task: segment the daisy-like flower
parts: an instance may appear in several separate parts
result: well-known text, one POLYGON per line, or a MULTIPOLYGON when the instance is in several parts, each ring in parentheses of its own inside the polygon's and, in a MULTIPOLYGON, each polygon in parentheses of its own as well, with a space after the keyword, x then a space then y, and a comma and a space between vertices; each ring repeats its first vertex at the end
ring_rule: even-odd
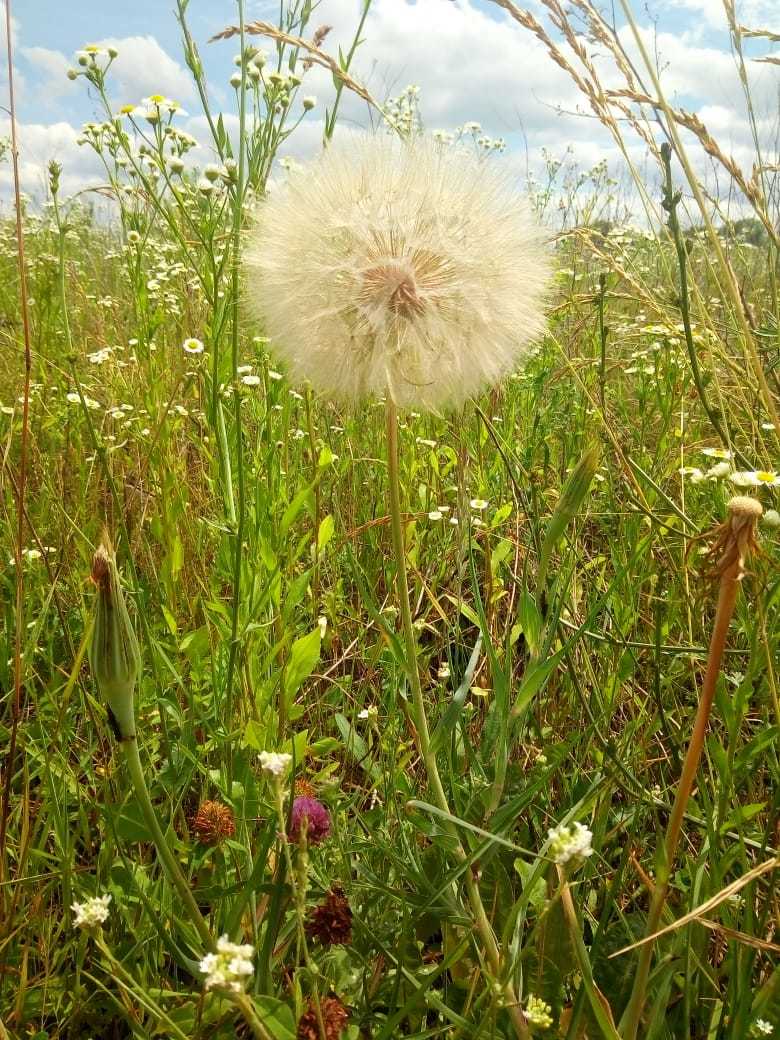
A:
POLYGON ((200 340, 193 337, 185 339, 183 346, 184 352, 193 355, 198 355, 204 353, 204 344, 200 340))
POLYGON ((554 1022, 551 1014, 552 1008, 542 999, 530 994, 526 1002, 525 1015, 530 1024, 542 1029, 547 1029, 554 1022))
POLYGON ((479 511, 482 511, 486 509, 489 503, 484 499, 474 498, 469 503, 471 509, 479 511))
POLYGON ((74 926, 86 930, 94 930, 105 922, 109 914, 108 908, 112 898, 110 894, 104 894, 103 896, 90 898, 83 903, 74 902, 71 907, 74 913, 74 926))
POLYGON ((740 487, 775 487, 780 486, 780 475, 772 471, 739 471, 732 474, 730 478, 731 482, 740 487))
POLYGON ((443 149, 432 140, 401 142, 393 138, 363 136, 329 148, 316 160, 291 173, 260 207, 246 253, 248 307, 263 322, 279 355, 286 360, 295 378, 309 379, 316 389, 334 398, 356 401, 373 394, 389 396, 396 404, 432 408, 458 405, 510 372, 529 356, 531 341, 544 330, 543 301, 551 271, 543 236, 516 192, 508 171, 481 161, 466 148, 443 149))
POLYGON ((701 450, 701 454, 711 458, 722 460, 729 460, 733 459, 733 453, 726 449, 714 447, 708 447, 701 450))
POLYGON ((285 775, 292 761, 291 754, 262 751, 259 756, 261 768, 266 775, 273 778, 280 778, 285 775))
POLYGON ((749 1033, 750 1037, 760 1037, 771 1036, 773 1032, 773 1025, 762 1018, 758 1018, 751 1024, 749 1033))
POLYGON ((588 858, 593 853, 592 842, 592 832, 585 826, 578 821, 570 826, 561 824, 548 830, 549 848, 549 855, 557 864, 564 864, 572 860, 588 858))
POLYGON ((255 387, 261 384, 261 380, 260 376, 253 374, 246 374, 241 377, 241 382, 245 385, 251 387, 255 387))
POLYGON ((729 475, 731 471, 731 467, 729 462, 724 461, 717 463, 708 470, 705 475, 707 479, 714 480, 720 479, 729 475))
POLYGON ((693 483, 700 483, 706 478, 704 473, 699 467, 686 466, 678 468, 678 472, 682 477, 687 478, 693 483))
POLYGON ((226 934, 217 941, 217 952, 208 954, 200 961, 199 970, 205 975, 204 986, 206 990, 219 989, 240 993, 244 990, 247 981, 254 971, 252 961, 255 951, 253 946, 247 944, 241 945, 230 942, 226 934))

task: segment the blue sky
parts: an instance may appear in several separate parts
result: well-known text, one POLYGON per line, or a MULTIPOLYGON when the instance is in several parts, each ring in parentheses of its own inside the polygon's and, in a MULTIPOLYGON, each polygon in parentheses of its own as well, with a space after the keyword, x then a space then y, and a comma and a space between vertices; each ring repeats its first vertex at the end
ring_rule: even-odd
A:
MULTIPOLYGON (((542 149, 560 157, 569 146, 585 166, 605 157, 619 174, 620 158, 608 134, 591 117, 576 89, 535 39, 489 0, 374 0, 354 70, 380 100, 411 82, 421 84, 421 111, 428 127, 450 129, 467 120, 479 120, 488 135, 506 137, 511 155, 537 165, 542 149)), ((74 145, 80 124, 98 114, 83 79, 71 84, 65 74, 76 50, 87 43, 113 42, 121 52, 111 80, 111 98, 117 104, 136 102, 149 93, 160 92, 176 97, 190 114, 183 123, 199 137, 198 102, 182 60, 180 34, 172 0, 137 0, 113 3, 102 0, 17 0, 14 10, 18 110, 28 191, 33 195, 42 182, 40 170, 50 156, 65 163, 65 186, 74 189, 97 175, 89 156, 74 145)), ((699 113, 724 148, 749 165, 751 154, 747 123, 720 0, 651 0, 635 6, 636 16, 658 56, 667 92, 677 103, 699 113)), ((215 108, 232 111, 235 99, 228 82, 236 41, 207 44, 208 37, 236 19, 235 0, 189 0, 188 19, 206 66, 215 108)), ((331 51, 350 41, 361 0, 322 0, 310 23, 312 29, 324 21, 334 26, 324 48, 331 51)), ((307 87, 320 101, 288 148, 292 154, 307 155, 318 147, 323 109, 333 91, 328 76, 314 69, 307 87)), ((779 66, 752 63, 759 117, 768 136, 776 125, 779 66)), ((738 21, 771 29, 777 0, 737 0, 738 21)), ((247 17, 274 18, 279 0, 247 0, 247 17)), ((349 99, 342 112, 349 123, 366 122, 365 107, 349 99)), ((766 40, 750 44, 753 55, 772 53, 766 40)), ((525 4, 549 27, 537 0, 525 4)), ((198 160, 210 161, 206 144, 198 160)), ((641 159, 642 145, 637 142, 634 158, 641 159)))

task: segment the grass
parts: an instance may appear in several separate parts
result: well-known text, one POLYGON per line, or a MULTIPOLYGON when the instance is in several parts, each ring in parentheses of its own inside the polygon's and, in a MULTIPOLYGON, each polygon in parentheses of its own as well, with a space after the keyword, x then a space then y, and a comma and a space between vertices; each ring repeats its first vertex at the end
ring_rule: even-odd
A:
MULTIPOLYGON (((774 186, 764 182, 750 219, 730 224, 707 200, 708 228, 686 175, 679 112, 660 106, 674 149, 657 152, 659 181, 640 185, 654 218, 643 231, 609 223, 617 202, 601 165, 590 175, 550 162, 547 183, 532 188, 539 211, 564 214, 549 332, 529 366, 456 416, 401 414, 398 424, 401 531, 410 591, 412 640, 402 638, 382 402, 344 412, 277 373, 267 341, 241 318, 240 256, 245 215, 296 118, 267 69, 304 75, 295 39, 311 37, 308 4, 288 2, 260 82, 236 93, 247 146, 236 159, 217 115, 207 112, 222 170, 208 182, 154 161, 189 144, 163 132, 176 117, 100 123, 84 137, 104 157, 117 217, 107 226, 79 199, 60 198, 54 167, 49 205, 23 214, 32 370, 26 423, 17 249, 13 221, 1 222, 0 551, 2 737, 17 744, 3 765, 3 847, 0 851, 0 1037, 318 1037, 336 995, 350 1013, 344 1037, 577 1037, 742 1038, 780 1027, 775 871, 778 848, 778 528, 763 524, 737 595, 698 772, 673 863, 660 859, 705 673, 719 590, 705 553, 735 491, 729 471, 772 470, 777 463, 778 338, 777 245, 761 214, 776 212, 774 186), (112 534, 144 665, 134 694, 141 766, 163 836, 149 827, 86 660, 96 595, 88 577, 104 523, 112 534), (198 963, 208 951, 170 877, 182 871, 211 934, 253 946, 255 970, 244 997, 204 991, 198 963), (641 953, 611 955, 644 937, 653 886, 669 869, 662 927, 687 919, 656 941, 641 1021, 623 1021, 641 953), (286 840, 290 796, 313 791, 332 816, 331 837, 311 846, 286 840), (313 908, 338 885, 353 911, 349 943, 321 944, 306 925, 313 908), (577 821, 592 830, 592 856, 563 868, 552 861, 548 829, 577 821), (192 821, 204 800, 228 806, 236 830, 207 845, 192 821), (110 893, 109 918, 95 934, 74 928, 72 903, 110 893), (279 788, 260 769, 260 751, 288 751, 294 766, 279 788), (726 474, 690 480, 679 469, 717 464, 703 449, 731 450, 726 474), (430 743, 423 756, 409 649, 414 643, 430 743), (531 995, 549 1005, 550 1028, 525 1021, 508 995, 527 1009, 531 995), (493 958, 475 909, 476 889, 498 954, 493 958), (23 540, 18 545, 19 486, 23 487, 23 540), (181 349, 190 336, 206 345, 202 354, 181 349), (19 447, 27 427, 30 451, 23 467, 19 447), (444 797, 431 782, 431 755, 444 797)), ((78 68, 106 105, 107 54, 78 68)), ((186 60, 207 103, 200 61, 179 2, 186 60)), ((770 484, 747 491, 777 509, 779 492, 770 484)), ((633 101, 633 120, 644 129, 647 107, 633 101)), ((346 67, 338 94, 355 88, 346 67)))

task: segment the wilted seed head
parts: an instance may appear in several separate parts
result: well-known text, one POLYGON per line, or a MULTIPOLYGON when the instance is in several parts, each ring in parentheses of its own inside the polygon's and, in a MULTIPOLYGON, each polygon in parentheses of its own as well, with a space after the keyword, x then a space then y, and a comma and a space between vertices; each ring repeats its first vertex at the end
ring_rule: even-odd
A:
POLYGON ((126 606, 110 541, 106 534, 94 555, 91 576, 97 590, 97 600, 93 630, 89 650, 90 665, 101 694, 106 701, 116 726, 119 738, 125 740, 135 736, 134 702, 134 690, 141 668, 141 658, 137 639, 126 606))
POLYGON ((306 933, 309 938, 316 939, 324 945, 350 944, 352 936, 352 913, 349 903, 340 887, 336 884, 326 895, 324 901, 310 911, 306 924, 306 933))
POLYGON ((758 548, 756 529, 763 512, 763 508, 758 500, 748 496, 735 496, 727 503, 728 517, 715 533, 715 540, 709 554, 714 563, 714 577, 719 578, 727 576, 738 581, 744 577, 746 558, 758 548))
MULTIPOLYGON (((320 1009, 325 1030, 325 1040, 340 1040, 349 1020, 349 1014, 343 1003, 336 997, 320 998, 320 1009)), ((298 1040, 322 1040, 316 1006, 310 999, 307 1011, 299 1019, 296 1036, 298 1040)))
POLYGON ((193 829, 201 843, 208 845, 218 845, 227 838, 232 837, 235 832, 234 814, 230 807, 220 802, 206 800, 202 802, 192 820, 193 829))
POLYGON ((308 378, 316 389, 336 398, 355 401, 372 394, 389 395, 397 404, 429 408, 457 406, 516 367, 529 356, 531 341, 544 330, 543 302, 551 270, 544 239, 506 169, 481 160, 466 148, 444 148, 424 138, 409 143, 382 136, 361 136, 328 148, 320 158, 296 171, 260 205, 246 253, 247 307, 266 327, 275 348, 297 378, 308 378))

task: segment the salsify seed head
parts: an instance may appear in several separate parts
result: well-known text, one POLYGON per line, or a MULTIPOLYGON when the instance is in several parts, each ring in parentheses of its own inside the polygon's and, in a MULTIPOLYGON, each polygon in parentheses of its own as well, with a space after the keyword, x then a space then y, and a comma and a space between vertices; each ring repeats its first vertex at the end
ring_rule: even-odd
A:
POLYGON ((446 148, 424 137, 408 143, 388 137, 356 135, 329 147, 318 159, 297 169, 260 205, 245 253, 247 309, 264 324, 275 351, 286 361, 294 377, 308 379, 317 390, 338 400, 356 401, 370 395, 387 395, 400 405, 435 409, 458 406, 523 363, 544 327, 543 305, 551 271, 546 242, 507 170, 458 147, 446 148))

